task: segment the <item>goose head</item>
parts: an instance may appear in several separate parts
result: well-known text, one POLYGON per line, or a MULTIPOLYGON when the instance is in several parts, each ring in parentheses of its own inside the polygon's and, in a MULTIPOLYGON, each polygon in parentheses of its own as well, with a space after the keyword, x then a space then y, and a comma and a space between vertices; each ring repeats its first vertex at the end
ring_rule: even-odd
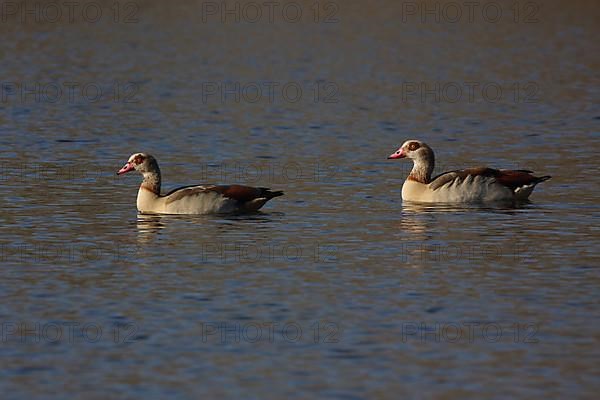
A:
POLYGON ((432 149, 425 143, 421 141, 412 139, 414 140, 408 140, 395 152, 388 156, 388 159, 394 159, 407 158, 411 159, 415 161, 429 159, 433 153, 432 149))
POLYGON ((413 168, 408 178, 423 183, 429 183, 435 164, 435 159, 433 151, 427 144, 421 141, 412 139, 414 140, 408 140, 395 152, 388 156, 388 159, 395 159, 408 158, 413 160, 413 168))
POLYGON ((127 162, 117 173, 117 175, 121 175, 129 172, 135 170, 146 176, 146 174, 159 173, 158 164, 156 160, 152 155, 145 153, 135 153, 130 156, 127 162))

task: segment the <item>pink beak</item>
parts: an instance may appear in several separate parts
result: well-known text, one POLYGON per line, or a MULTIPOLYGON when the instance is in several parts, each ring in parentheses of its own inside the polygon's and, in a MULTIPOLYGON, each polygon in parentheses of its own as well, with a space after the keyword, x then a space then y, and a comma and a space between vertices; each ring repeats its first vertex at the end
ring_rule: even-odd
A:
POLYGON ((406 156, 406 154, 402 148, 400 148, 394 153, 389 156, 388 155, 388 159, 394 159, 405 158, 406 156))
POLYGON ((117 173, 117 175, 121 175, 126 173, 130 171, 135 169, 134 165, 133 164, 128 162, 128 163, 123 166, 117 173))

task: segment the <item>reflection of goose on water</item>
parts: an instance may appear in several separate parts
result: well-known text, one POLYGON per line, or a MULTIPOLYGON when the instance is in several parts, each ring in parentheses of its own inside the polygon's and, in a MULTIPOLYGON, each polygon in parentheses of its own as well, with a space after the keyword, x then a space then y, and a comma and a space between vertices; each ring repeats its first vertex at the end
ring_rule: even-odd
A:
POLYGON ((157 162, 153 156, 143 153, 136 153, 131 156, 128 161, 116 174, 121 175, 133 170, 140 172, 144 178, 138 192, 137 201, 137 210, 142 213, 171 214, 212 214, 253 212, 258 210, 270 199, 283 195, 283 191, 272 191, 267 188, 260 188, 238 185, 225 185, 221 186, 209 185, 186 186, 174 190, 161 196, 161 173, 157 162))
POLYGON ((165 224, 162 220, 162 215, 153 214, 138 214, 137 219, 137 227, 140 232, 145 232, 156 233, 165 228, 165 224))

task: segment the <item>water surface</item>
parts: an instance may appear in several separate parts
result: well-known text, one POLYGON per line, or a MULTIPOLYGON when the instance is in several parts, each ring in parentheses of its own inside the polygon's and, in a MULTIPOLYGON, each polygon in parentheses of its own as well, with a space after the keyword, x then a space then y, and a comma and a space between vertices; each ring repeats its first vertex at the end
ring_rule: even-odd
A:
MULTIPOLYGON (((399 2, 340 2, 337 9, 322 8, 316 24, 311 3, 299 2, 306 18, 296 23, 283 20, 238 23, 202 14, 202 3, 144 1, 132 23, 103 18, 98 22, 24 23, 15 16, 0 24, 3 94, 0 110, 2 297, 0 304, 3 398, 120 398, 325 398, 340 399, 415 398, 590 398, 598 392, 599 329, 598 314, 599 134, 597 24, 598 7, 594 1, 543 3, 534 22, 433 22, 403 15, 399 2), (408 162, 385 160, 402 142, 413 137, 428 142, 436 152, 439 171, 484 164, 505 168, 526 168, 554 178, 538 186, 529 203, 516 206, 420 206, 401 202, 401 186, 411 166, 408 162), (194 183, 243 183, 286 191, 255 216, 138 216, 134 208, 139 176, 114 176, 132 152, 155 154, 163 172, 163 190, 194 183), (56 99, 49 91, 35 98, 37 83, 89 89, 56 99), (468 81, 480 88, 458 99, 452 89, 466 90, 468 81), (495 101, 480 89, 501 87, 503 96, 495 101), (252 89, 278 87, 255 102, 252 89), (90 101, 98 86, 104 96, 90 101), (300 87, 303 93, 297 99, 290 91, 300 87), (332 11, 337 22, 323 22, 332 11)), ((511 4, 500 2, 507 16, 511 4)))

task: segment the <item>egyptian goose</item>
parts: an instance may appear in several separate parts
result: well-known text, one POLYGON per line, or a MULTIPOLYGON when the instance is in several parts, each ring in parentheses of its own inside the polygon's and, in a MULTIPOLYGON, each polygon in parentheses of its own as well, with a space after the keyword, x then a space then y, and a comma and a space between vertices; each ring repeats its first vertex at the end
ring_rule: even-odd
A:
POLYGON ((407 201, 432 203, 439 202, 455 203, 476 202, 511 201, 520 201, 527 199, 537 184, 550 178, 550 176, 536 177, 532 175, 532 171, 524 170, 501 170, 483 167, 465 169, 446 172, 431 178, 435 163, 434 153, 428 145, 418 140, 407 140, 397 151, 390 155, 387 159, 411 158, 414 164, 411 172, 402 187, 402 199, 407 201))
POLYGON ((143 153, 137 153, 130 156, 127 163, 116 174, 121 175, 134 170, 140 172, 143 176, 143 180, 139 189, 137 199, 137 208, 140 213, 169 214, 202 214, 251 212, 259 210, 268 200, 283 195, 283 191, 272 191, 267 188, 259 188, 237 185, 216 186, 211 185, 186 186, 171 191, 165 195, 161 195, 161 173, 157 161, 153 156, 143 153))

